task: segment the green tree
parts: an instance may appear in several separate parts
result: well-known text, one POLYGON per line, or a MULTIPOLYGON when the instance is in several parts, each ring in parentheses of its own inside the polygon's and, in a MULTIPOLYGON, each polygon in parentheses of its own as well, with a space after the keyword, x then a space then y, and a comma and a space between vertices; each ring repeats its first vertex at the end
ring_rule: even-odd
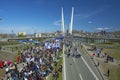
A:
POLYGON ((22 34, 18 34, 18 37, 25 37, 27 36, 23 34, 25 33, 20 33, 22 34))

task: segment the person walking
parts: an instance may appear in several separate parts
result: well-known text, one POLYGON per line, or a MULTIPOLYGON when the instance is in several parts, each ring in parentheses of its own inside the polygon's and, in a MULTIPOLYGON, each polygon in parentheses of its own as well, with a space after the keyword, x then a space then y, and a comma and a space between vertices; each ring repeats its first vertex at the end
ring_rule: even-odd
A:
POLYGON ((109 77, 110 71, 108 68, 107 73, 108 78, 109 77))
POLYGON ((99 66, 100 62, 98 60, 97 66, 99 66))

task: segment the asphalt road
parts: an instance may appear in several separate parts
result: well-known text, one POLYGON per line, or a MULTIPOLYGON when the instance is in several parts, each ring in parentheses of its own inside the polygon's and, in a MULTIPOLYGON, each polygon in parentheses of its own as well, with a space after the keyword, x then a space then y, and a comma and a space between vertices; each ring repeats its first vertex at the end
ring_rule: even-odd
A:
MULTIPOLYGON (((63 55, 64 59, 64 80, 100 80, 97 76, 95 72, 94 74, 94 72, 91 67, 90 67, 86 61, 83 57, 82 55, 80 58, 77 58, 70 56, 68 58, 66 54, 63 54, 64 56, 63 55)), ((76 42, 74 42, 73 47, 74 47, 79 43, 76 42)), ((71 48, 72 52, 73 54, 73 51, 71 48)), ((83 53, 78 52, 81 54, 83 53)))
POLYGON ((66 65, 65 63, 66 71, 66 80, 96 80, 96 79, 90 71, 86 65, 81 58, 77 58, 69 57, 69 59, 66 55, 65 57, 65 61, 66 65))

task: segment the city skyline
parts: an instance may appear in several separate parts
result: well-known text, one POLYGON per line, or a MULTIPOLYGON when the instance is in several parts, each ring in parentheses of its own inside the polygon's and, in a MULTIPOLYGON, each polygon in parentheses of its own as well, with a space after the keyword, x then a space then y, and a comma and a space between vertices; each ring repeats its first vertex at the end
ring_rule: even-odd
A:
POLYGON ((114 0, 116 1, 110 0, 53 0, 49 1, 45 0, 0 0, 0 33, 10 33, 15 32, 13 33, 22 32, 31 33, 38 32, 36 33, 47 32, 52 32, 57 30, 61 30, 61 9, 63 6, 64 10, 64 16, 65 28, 68 29, 71 16, 71 8, 74 7, 73 29, 74 30, 80 30, 94 32, 103 29, 105 29, 109 31, 118 30, 120 30, 120 9, 119 11, 120 5, 119 6, 120 1, 118 0, 114 0))

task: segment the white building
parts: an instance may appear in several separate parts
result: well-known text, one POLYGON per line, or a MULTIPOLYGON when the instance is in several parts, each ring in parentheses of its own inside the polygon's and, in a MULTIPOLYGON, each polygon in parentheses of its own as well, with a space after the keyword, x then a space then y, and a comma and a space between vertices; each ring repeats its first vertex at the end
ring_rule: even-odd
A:
POLYGON ((34 37, 41 37, 41 33, 34 33, 34 37))

